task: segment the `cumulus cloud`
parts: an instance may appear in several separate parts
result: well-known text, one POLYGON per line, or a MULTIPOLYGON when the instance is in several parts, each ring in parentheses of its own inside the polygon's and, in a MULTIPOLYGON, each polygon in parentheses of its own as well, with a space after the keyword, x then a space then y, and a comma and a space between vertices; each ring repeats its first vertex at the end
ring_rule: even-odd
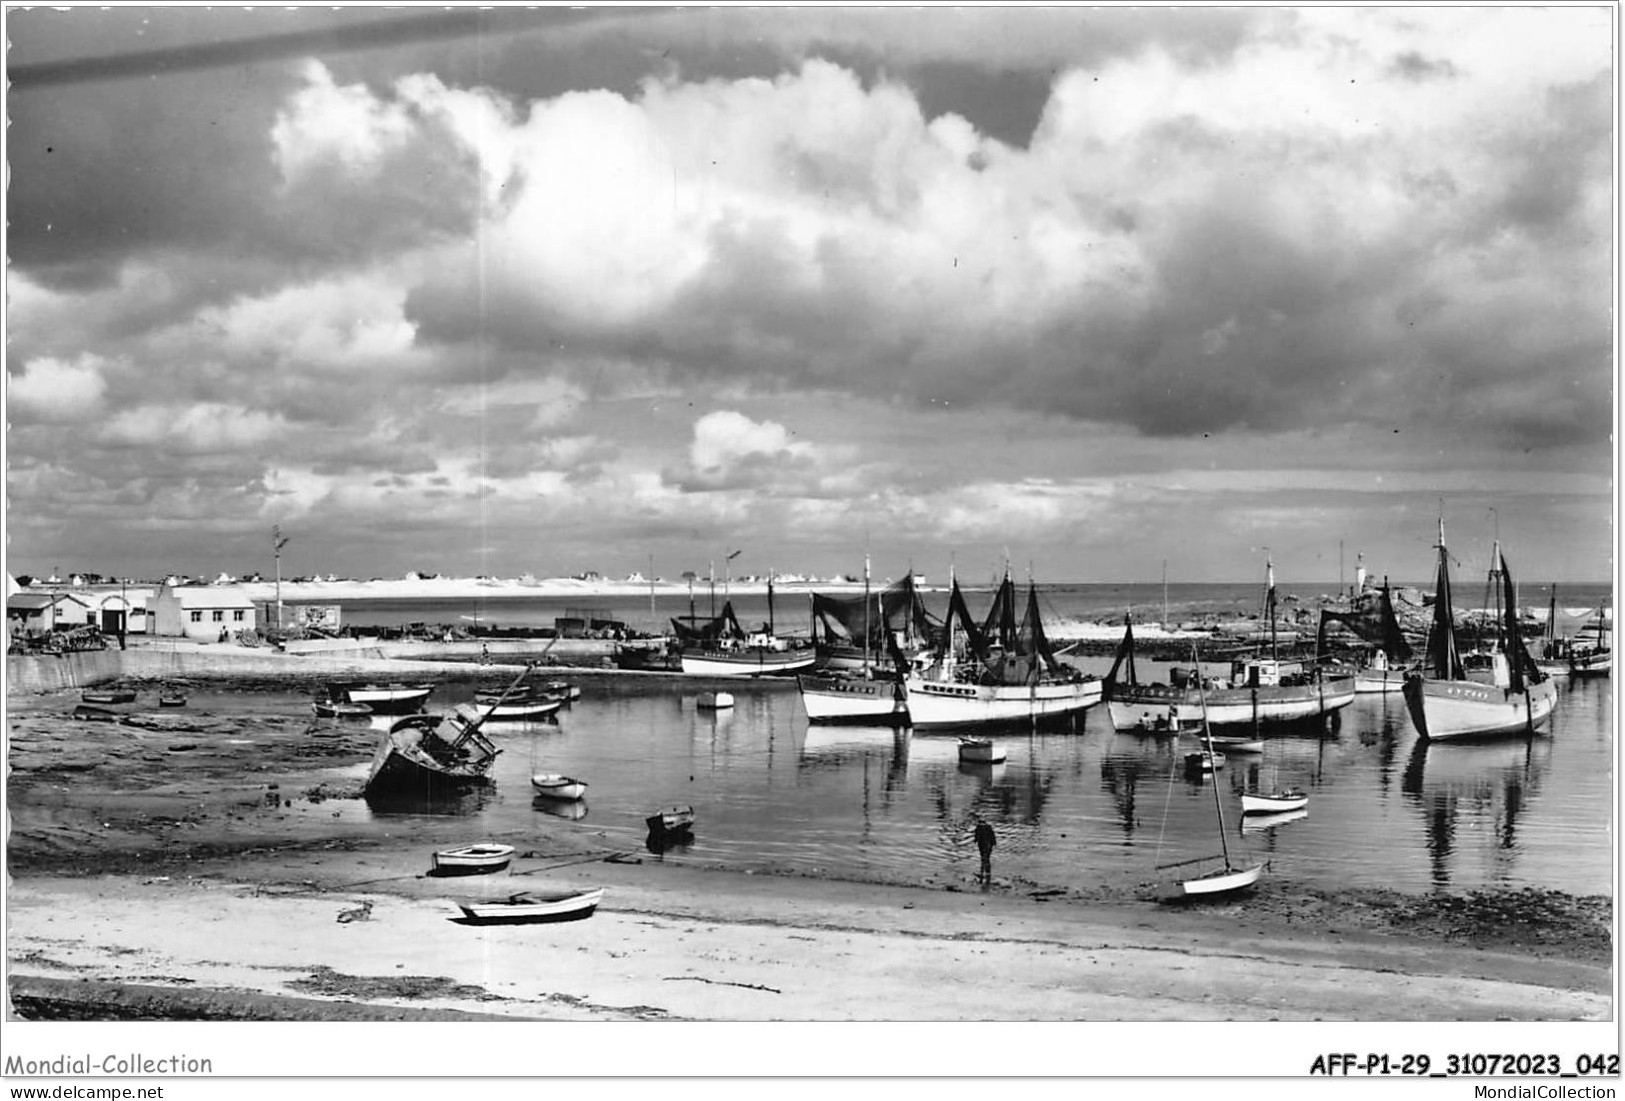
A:
POLYGON ((99 412, 99 406, 106 389, 105 362, 95 355, 86 354, 71 362, 45 357, 24 363, 21 372, 8 375, 8 398, 12 412, 18 419, 58 424, 81 422, 99 412))

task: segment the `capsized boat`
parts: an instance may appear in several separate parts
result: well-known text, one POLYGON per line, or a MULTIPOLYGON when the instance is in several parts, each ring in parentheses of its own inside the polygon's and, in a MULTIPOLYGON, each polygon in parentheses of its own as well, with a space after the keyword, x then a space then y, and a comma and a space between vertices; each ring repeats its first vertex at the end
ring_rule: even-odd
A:
POLYGON ((1015 590, 1007 569, 983 626, 972 621, 957 581, 952 581, 946 631, 940 644, 929 655, 925 655, 905 677, 909 718, 914 730, 1030 725, 1080 714, 1101 700, 1102 681, 1058 660, 1044 630, 1035 586, 1029 582, 1025 615, 1017 624, 1015 590))
MULTIPOLYGON (((376 750, 363 793, 369 799, 409 798, 435 800, 489 783, 489 773, 500 751, 481 731, 492 709, 461 703, 439 715, 423 713, 405 716, 393 722, 376 750)), ((504 691, 503 697, 518 690, 529 671, 527 666, 504 691)))
POLYGON ((1435 741, 1507 735, 1532 735, 1547 720, 1556 702, 1557 685, 1541 672, 1523 643, 1517 615, 1514 584, 1498 542, 1492 555, 1491 581, 1499 580, 1496 599, 1505 601, 1498 622, 1501 637, 1488 647, 1466 656, 1459 652, 1450 588, 1448 558, 1441 516, 1439 523, 1438 565, 1433 622, 1423 669, 1407 677, 1403 693, 1412 723, 1423 738, 1435 741))
POLYGON ((466 921, 481 924, 511 924, 568 921, 589 917, 602 900, 603 887, 583 891, 537 892, 520 892, 500 900, 458 903, 466 921))

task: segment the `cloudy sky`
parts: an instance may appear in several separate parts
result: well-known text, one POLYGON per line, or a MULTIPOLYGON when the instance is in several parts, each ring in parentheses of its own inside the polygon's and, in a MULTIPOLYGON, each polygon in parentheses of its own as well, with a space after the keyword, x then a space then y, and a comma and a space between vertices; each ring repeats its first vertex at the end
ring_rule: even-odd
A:
POLYGON ((1454 552, 1479 570, 1497 532, 1524 580, 1599 580, 1612 575, 1613 8, 497 9, 8 9, 7 540, 12 573, 271 572, 271 526, 289 535, 284 575, 533 574, 700 571, 737 548, 736 573, 858 571, 868 549, 877 573, 989 574, 1005 555, 1041 580, 1158 580, 1255 579, 1267 546, 1281 580, 1335 580, 1360 552, 1375 573, 1425 580, 1441 505, 1454 552))

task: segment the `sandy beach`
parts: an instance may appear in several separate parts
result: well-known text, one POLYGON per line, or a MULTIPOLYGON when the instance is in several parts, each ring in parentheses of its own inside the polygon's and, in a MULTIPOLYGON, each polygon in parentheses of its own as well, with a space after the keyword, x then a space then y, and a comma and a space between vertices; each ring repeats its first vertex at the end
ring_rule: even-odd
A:
POLYGON ((355 1019, 492 1018, 570 1021, 1608 1021, 1614 1016, 1610 901, 1540 892, 1416 897, 1381 891, 1322 893, 1269 877, 1252 897, 1194 908, 1158 904, 1149 882, 1131 892, 1062 890, 997 875, 985 889, 971 877, 876 883, 787 874, 747 874, 621 847, 543 820, 507 871, 450 880, 428 876, 431 845, 402 834, 355 836, 341 810, 360 794, 316 779, 335 760, 364 757, 376 736, 366 727, 313 739, 295 726, 249 758, 220 730, 204 729, 186 715, 146 714, 136 723, 61 723, 64 694, 12 702, 7 946, 14 1014, 21 1018, 355 1019), (464 927, 454 902, 568 885, 605 887, 603 906, 589 920, 541 926, 464 927))

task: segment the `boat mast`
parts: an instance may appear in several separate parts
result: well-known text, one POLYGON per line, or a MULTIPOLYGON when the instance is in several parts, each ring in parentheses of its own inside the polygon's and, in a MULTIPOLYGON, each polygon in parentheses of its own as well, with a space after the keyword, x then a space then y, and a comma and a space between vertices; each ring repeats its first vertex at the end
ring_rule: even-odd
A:
POLYGON ((1162 580, 1163 610, 1164 614, 1162 624, 1164 632, 1169 631, 1169 609, 1167 579, 1167 561, 1164 557, 1162 561, 1162 580))
POLYGON ((1266 561, 1267 565, 1266 608, 1269 618, 1271 649, 1271 658, 1273 662, 1278 659, 1277 644, 1275 583, 1273 571, 1273 564, 1269 555, 1269 550, 1266 546, 1266 561))
MULTIPOLYGON (((1198 673, 1196 678, 1202 712, 1204 742, 1209 761, 1216 765, 1205 697, 1205 689, 1200 673, 1195 644, 1192 645, 1193 663, 1197 665, 1198 673)), ((1233 870, 1228 849, 1222 804, 1216 770, 1211 774, 1215 777, 1212 785, 1218 819, 1222 854, 1227 872, 1233 870)))
POLYGON ((870 555, 866 552, 864 562, 864 618, 863 651, 863 667, 866 678, 870 671, 870 636, 871 632, 870 615, 870 555))

